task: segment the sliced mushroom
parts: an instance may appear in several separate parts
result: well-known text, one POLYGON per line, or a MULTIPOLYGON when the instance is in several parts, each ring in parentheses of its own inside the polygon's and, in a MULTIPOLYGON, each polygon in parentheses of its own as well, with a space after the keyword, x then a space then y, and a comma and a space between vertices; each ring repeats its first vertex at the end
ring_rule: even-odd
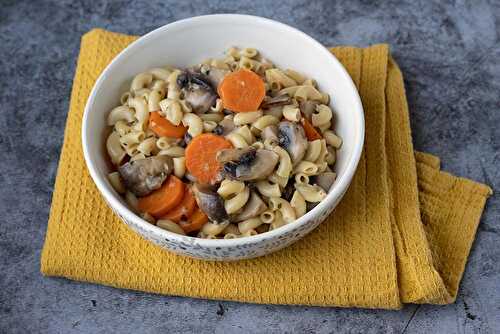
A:
POLYGON ((214 104, 217 98, 215 91, 211 85, 208 77, 200 73, 185 70, 177 78, 177 83, 182 90, 184 95, 184 99, 190 104, 194 112, 201 113, 207 112, 214 104))
POLYGON ((179 142, 179 146, 184 147, 185 147, 190 143, 192 139, 192 135, 191 135, 187 132, 186 132, 183 137, 180 143, 179 142))
POLYGON ((259 180, 264 179, 271 175, 279 160, 279 156, 275 152, 264 149, 257 149, 251 147, 240 149, 228 149, 220 151, 217 156, 218 161, 223 164, 224 174, 229 178, 241 181, 259 180))
POLYGON ((286 200, 289 201, 292 199, 293 195, 296 190, 294 185, 293 182, 288 182, 282 192, 281 197, 286 200))
POLYGON ((173 161, 171 157, 164 155, 161 155, 132 161, 120 166, 118 170, 127 188, 133 193, 138 196, 146 196, 154 190, 158 189, 173 170, 173 161))
POLYGON ((211 66, 206 74, 210 83, 215 90, 217 90, 217 88, 227 74, 232 73, 228 70, 226 70, 218 68, 211 66))
POLYGON ((246 220, 259 215, 267 209, 267 205, 263 201, 256 192, 252 191, 250 197, 248 201, 242 209, 240 213, 235 216, 231 218, 231 221, 238 222, 246 220))
POLYGON ((227 74, 232 72, 228 69, 224 69, 209 65, 210 64, 204 64, 193 67, 188 71, 201 73, 207 77, 209 83, 216 92, 219 85, 227 74))
POLYGON ((223 164, 229 162, 234 162, 239 161, 240 158, 247 154, 256 154, 256 149, 252 147, 247 147, 247 148, 225 149, 218 152, 216 158, 219 163, 223 164))
POLYGON ((266 100, 261 104, 261 108, 264 109, 268 109, 274 107, 282 106, 290 104, 292 101, 291 97, 287 94, 282 94, 284 95, 279 95, 266 100))
POLYGON ((213 132, 218 135, 223 136, 227 135, 228 134, 235 129, 235 125, 232 119, 232 118, 225 117, 216 127, 213 132))
POLYGON ((213 223, 220 224, 225 223, 229 221, 229 217, 225 209, 223 200, 211 186, 196 183, 192 188, 197 203, 199 207, 208 217, 213 223))
POLYGON ((309 120, 311 120, 311 117, 316 107, 319 103, 320 102, 309 100, 305 100, 307 101, 302 101, 300 104, 300 110, 305 117, 309 120))
POLYGON ((279 145, 285 149, 289 154, 293 164, 294 165, 301 161, 305 154, 307 149, 308 143, 304 130, 302 126, 296 123, 285 121, 279 123, 278 128, 278 133, 279 145))
POLYGON ((261 134, 261 138, 265 141, 265 140, 269 140, 273 142, 273 143, 277 143, 279 142, 278 137, 278 127, 275 125, 269 125, 262 130, 261 134))
POLYGON ((320 202, 314 202, 316 203, 310 202, 306 202, 306 211, 308 212, 314 209, 319 203, 320 202))
POLYGON ((336 173, 332 172, 325 172, 321 174, 316 176, 312 181, 314 182, 327 192, 329 191, 336 178, 336 173))

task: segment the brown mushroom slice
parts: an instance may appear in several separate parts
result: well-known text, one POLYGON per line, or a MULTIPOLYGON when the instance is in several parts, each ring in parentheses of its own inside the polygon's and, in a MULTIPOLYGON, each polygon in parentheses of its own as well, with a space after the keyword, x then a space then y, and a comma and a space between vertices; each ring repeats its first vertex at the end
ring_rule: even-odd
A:
POLYGON ((213 223, 220 224, 224 223, 229 221, 229 217, 225 209, 224 205, 224 201, 211 186, 195 183, 192 189, 195 196, 196 201, 199 207, 208 217, 213 223))
POLYGON ((228 70, 226 70, 211 66, 210 67, 206 74, 208 80, 214 89, 217 90, 217 89, 219 85, 227 74, 232 73, 228 70))
POLYGON ((131 161, 119 167, 118 170, 127 188, 133 193, 138 196, 146 196, 154 190, 160 188, 162 184, 173 170, 173 161, 171 157, 164 155, 160 155, 138 160, 131 161))
POLYGON ((213 132, 218 135, 223 136, 225 136, 231 132, 235 129, 235 125, 232 118, 225 117, 222 121, 220 121, 216 127, 213 132))
POLYGON ((263 141, 268 140, 272 142, 277 144, 279 142, 278 137, 278 127, 275 125, 269 125, 263 129, 261 133, 261 137, 263 141))
POLYGON ((292 101, 291 97, 287 94, 282 94, 284 95, 279 95, 268 99, 264 101, 261 105, 262 110, 263 109, 268 109, 274 107, 282 106, 290 104, 292 101))
POLYGON ((325 172, 321 174, 316 176, 314 182, 319 186, 327 192, 331 189, 330 188, 336 179, 336 173, 332 172, 325 172))
POLYGON ((264 202, 259 196, 256 192, 252 191, 250 197, 248 201, 242 209, 240 213, 232 217, 230 221, 237 222, 246 220, 255 217, 259 215, 266 210, 267 210, 267 206, 264 202))
POLYGON ((217 97, 215 91, 211 85, 208 77, 201 73, 195 72, 191 70, 186 70, 179 74, 177 78, 177 83, 182 90, 185 99, 191 106, 194 112, 199 113, 205 113, 215 104, 217 97))
POLYGON ((279 123, 278 128, 278 133, 279 145, 285 149, 290 156, 293 165, 295 165, 302 160, 306 152, 308 146, 308 142, 303 128, 302 126, 296 123, 285 121, 279 123))
POLYGON ((238 161, 246 154, 254 154, 257 150, 253 147, 247 147, 247 148, 225 149, 222 150, 218 152, 216 158, 219 163, 223 164, 229 162, 234 162, 238 161))
POLYGON ((294 193, 296 190, 293 182, 288 182, 286 186, 284 188, 281 194, 281 197, 286 200, 290 202, 292 198, 294 193))
POLYGON ((220 151, 217 156, 218 161, 223 164, 224 173, 228 178, 241 181, 261 180, 266 178, 272 174, 279 160, 279 156, 275 152, 264 149, 256 149, 252 147, 241 149, 228 149, 220 151))
POLYGON ((312 115, 314 112, 316 108, 316 107, 319 103, 320 102, 309 100, 305 100, 307 101, 302 101, 300 104, 300 110, 303 115, 309 120, 311 120, 312 115))

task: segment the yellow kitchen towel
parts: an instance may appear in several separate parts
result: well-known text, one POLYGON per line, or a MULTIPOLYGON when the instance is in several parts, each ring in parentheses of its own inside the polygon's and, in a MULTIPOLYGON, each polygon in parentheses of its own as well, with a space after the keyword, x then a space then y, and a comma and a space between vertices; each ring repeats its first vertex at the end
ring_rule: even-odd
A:
POLYGON ((88 173, 84 162, 80 133, 83 109, 94 82, 105 67, 119 52, 137 38, 96 29, 83 36, 72 92, 63 146, 56 180, 46 238, 41 260, 42 274, 162 294, 261 303, 380 308, 399 308, 404 303, 449 303, 454 301, 465 265, 486 200, 493 191, 487 186, 440 171, 439 159, 431 155, 413 152, 408 110, 401 72, 390 55, 388 45, 376 45, 368 48, 340 47, 331 49, 349 72, 358 88, 364 105, 366 124, 365 148, 356 174, 343 200, 328 219, 309 235, 286 249, 261 258, 228 263, 199 261, 166 252, 146 241, 132 231, 115 216, 102 199, 88 173))

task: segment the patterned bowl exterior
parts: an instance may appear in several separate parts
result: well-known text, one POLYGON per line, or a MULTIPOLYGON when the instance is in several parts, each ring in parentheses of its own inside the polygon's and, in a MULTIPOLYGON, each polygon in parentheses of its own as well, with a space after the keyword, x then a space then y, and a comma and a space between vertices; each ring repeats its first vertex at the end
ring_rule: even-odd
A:
POLYGON ((211 246, 201 245, 198 238, 193 237, 176 235, 176 240, 165 236, 161 236, 145 228, 140 224, 128 219, 121 215, 106 202, 117 216, 134 231, 140 235, 145 239, 166 250, 178 254, 201 260, 224 261, 233 261, 254 258, 266 255, 284 248, 301 239, 309 233, 328 217, 344 195, 343 193, 332 205, 319 212, 312 215, 310 219, 301 224, 291 223, 296 225, 292 230, 283 233, 272 235, 269 233, 260 234, 264 238, 246 237, 238 240, 247 241, 237 246, 227 246, 220 243, 226 240, 212 240, 218 244, 211 246))

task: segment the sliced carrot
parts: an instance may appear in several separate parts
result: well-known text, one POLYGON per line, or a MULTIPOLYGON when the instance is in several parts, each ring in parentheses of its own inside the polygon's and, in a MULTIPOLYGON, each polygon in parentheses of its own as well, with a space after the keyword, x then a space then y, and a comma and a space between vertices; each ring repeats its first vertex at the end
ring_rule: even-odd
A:
POLYGON ((187 222, 183 221, 180 222, 179 225, 186 233, 190 233, 191 232, 200 230, 204 224, 208 222, 208 216, 199 208, 196 209, 196 210, 187 222))
POLYGON ((165 118, 160 115, 159 112, 151 112, 149 120, 149 126, 154 133, 161 137, 166 137, 183 138, 183 137, 187 130, 187 128, 182 125, 175 126, 165 118))
POLYGON ((218 92, 222 100, 224 108, 228 109, 235 112, 248 112, 257 111, 265 96, 265 84, 261 77, 255 73, 249 70, 241 69, 225 76, 218 88, 218 92))
POLYGON ((214 183, 222 167, 216 159, 217 153, 222 150, 232 148, 232 144, 224 138, 210 133, 204 133, 193 138, 188 145, 185 151, 186 167, 190 174, 194 176, 199 183, 214 183))
POLYGON ((308 141, 312 141, 318 139, 322 139, 322 137, 321 135, 308 120, 304 117, 302 119, 302 124, 308 141))
POLYGON ((167 180, 161 187, 150 194, 144 197, 139 198, 138 203, 138 207, 141 212, 146 212, 157 218, 161 217, 174 208, 181 202, 184 196, 185 185, 182 181, 173 175, 170 175, 167 180))
POLYGON ((184 192, 184 196, 180 204, 168 212, 161 219, 168 219, 178 223, 182 220, 186 220, 191 217, 196 207, 196 201, 194 196, 191 191, 192 190, 188 190, 184 192))

